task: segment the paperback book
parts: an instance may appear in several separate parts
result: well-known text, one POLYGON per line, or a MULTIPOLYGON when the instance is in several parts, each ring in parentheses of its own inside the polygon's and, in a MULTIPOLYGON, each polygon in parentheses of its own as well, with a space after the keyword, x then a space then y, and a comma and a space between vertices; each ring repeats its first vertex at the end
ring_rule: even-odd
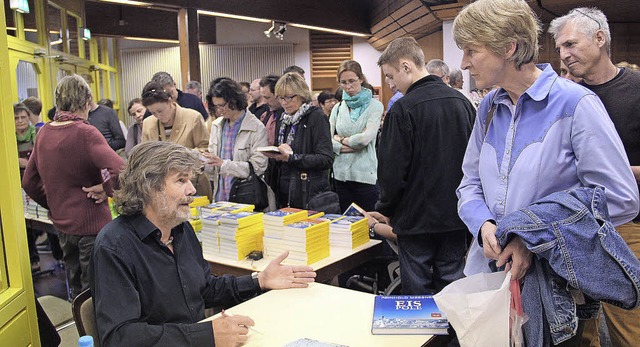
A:
POLYGON ((372 334, 377 335, 394 334, 441 335, 448 335, 447 331, 449 324, 444 314, 437 307, 431 295, 388 296, 379 295, 375 297, 374 312, 372 326, 372 334))

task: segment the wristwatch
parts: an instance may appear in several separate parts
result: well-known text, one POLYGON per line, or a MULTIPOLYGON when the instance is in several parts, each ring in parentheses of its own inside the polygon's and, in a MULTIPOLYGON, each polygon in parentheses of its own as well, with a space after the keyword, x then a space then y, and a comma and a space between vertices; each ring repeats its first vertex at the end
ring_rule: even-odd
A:
POLYGON ((259 273, 257 272, 253 272, 252 274, 251 272, 251 277, 256 288, 260 291, 261 289, 259 282, 259 276, 258 278, 259 273))
POLYGON ((375 231, 375 225, 380 224, 380 222, 376 221, 369 227, 369 234, 370 238, 374 238, 376 234, 375 231))

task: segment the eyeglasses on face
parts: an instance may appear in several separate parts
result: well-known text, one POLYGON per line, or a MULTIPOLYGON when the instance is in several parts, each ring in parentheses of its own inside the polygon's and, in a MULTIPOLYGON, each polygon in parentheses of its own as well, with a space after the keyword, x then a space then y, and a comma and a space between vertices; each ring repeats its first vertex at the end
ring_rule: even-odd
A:
POLYGON ((343 80, 339 81, 340 85, 345 86, 353 85, 354 84, 360 80, 358 79, 350 79, 348 80, 343 80))
POLYGON ((228 102, 223 103, 225 104, 213 104, 214 108, 223 108, 227 106, 228 102))
POLYGON ((284 101, 286 101, 288 103, 292 101, 297 95, 295 93, 294 95, 288 96, 278 96, 276 99, 281 102, 284 101))

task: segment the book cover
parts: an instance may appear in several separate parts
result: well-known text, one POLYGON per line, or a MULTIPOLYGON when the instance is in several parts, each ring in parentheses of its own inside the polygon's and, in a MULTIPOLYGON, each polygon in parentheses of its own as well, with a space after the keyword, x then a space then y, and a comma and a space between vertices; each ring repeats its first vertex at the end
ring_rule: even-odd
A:
POLYGON ((364 217, 365 213, 364 209, 363 209, 355 203, 351 203, 351 205, 347 208, 343 214, 343 215, 348 216, 359 216, 364 217))
POLYGON ((388 296, 376 295, 375 300, 372 327, 372 334, 376 335, 393 334, 414 334, 437 335, 446 335, 449 324, 444 314, 437 307, 431 295, 388 296))
MULTIPOLYGON (((264 146, 256 148, 256 151, 261 152, 266 152, 276 154, 280 154, 280 150, 275 146, 264 146)), ((289 155, 293 154, 292 150, 288 152, 289 155)))

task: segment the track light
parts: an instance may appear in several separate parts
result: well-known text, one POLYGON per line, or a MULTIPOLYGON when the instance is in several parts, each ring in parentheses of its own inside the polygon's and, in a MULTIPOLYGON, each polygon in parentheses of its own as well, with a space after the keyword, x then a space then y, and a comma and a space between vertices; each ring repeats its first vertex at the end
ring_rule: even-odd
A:
POLYGON ((267 38, 270 38, 272 33, 277 39, 283 40, 284 36, 283 36, 287 29, 286 23, 282 22, 280 22, 272 21, 271 27, 265 31, 263 32, 267 38), (278 27, 276 30, 276 26, 278 27))
POLYGON ((267 38, 270 38, 271 36, 271 32, 274 30, 275 26, 275 21, 270 22, 272 23, 270 28, 263 32, 267 38))

